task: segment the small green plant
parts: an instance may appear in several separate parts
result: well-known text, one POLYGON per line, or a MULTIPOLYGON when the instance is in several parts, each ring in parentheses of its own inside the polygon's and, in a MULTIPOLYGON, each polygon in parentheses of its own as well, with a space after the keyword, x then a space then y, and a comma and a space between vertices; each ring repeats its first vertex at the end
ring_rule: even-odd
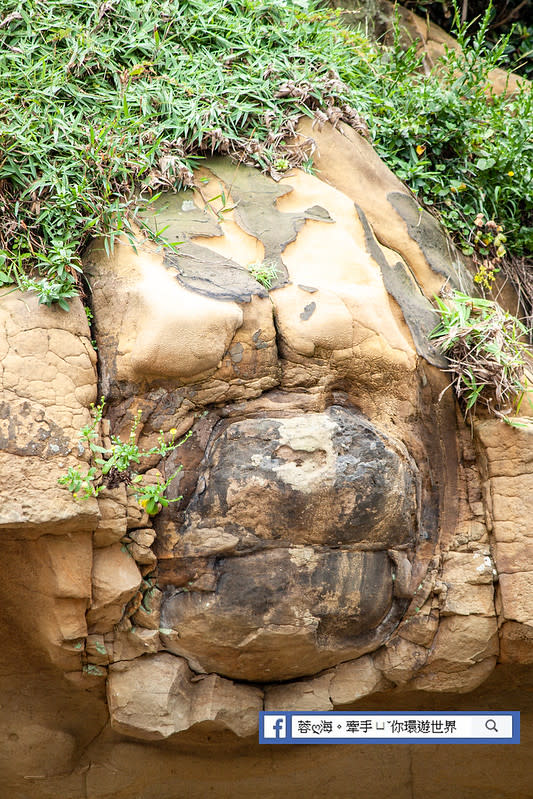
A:
MULTIPOLYGON (((158 513, 162 507, 168 507, 169 503, 179 501, 183 498, 181 496, 170 500, 165 496, 165 491, 183 467, 181 465, 169 479, 163 483, 158 482, 155 484, 134 486, 135 496, 140 506, 150 515, 154 515, 158 513)), ((134 482, 138 480, 141 476, 139 475, 135 478, 134 482)))
POLYGON ((268 290, 272 287, 273 283, 278 279, 278 271, 276 265, 269 262, 260 262, 259 261, 247 265, 247 269, 257 282, 258 282, 268 290))
POLYGON ((133 470, 132 466, 157 453, 162 457, 180 447, 193 431, 188 432, 180 441, 176 442, 176 429, 170 429, 171 441, 165 441, 164 432, 160 431, 158 445, 146 450, 141 450, 136 442, 136 433, 141 417, 141 410, 136 414, 127 442, 111 435, 111 447, 103 447, 96 443, 99 423, 102 419, 105 401, 103 397, 98 405, 91 404, 91 422, 83 427, 80 433, 80 442, 84 448, 88 447, 93 463, 84 474, 77 468, 70 467, 67 473, 58 480, 59 485, 66 487, 72 494, 75 499, 84 500, 98 496, 104 487, 112 488, 121 483, 132 485, 135 497, 149 515, 155 515, 163 507, 167 507, 169 503, 182 500, 181 496, 170 500, 165 497, 165 491, 181 470, 181 465, 166 482, 146 485, 142 484, 143 476, 133 470))
POLYGON ((517 425, 508 414, 520 412, 520 406, 528 386, 526 370, 530 353, 523 340, 528 331, 521 321, 507 312, 497 303, 490 300, 471 297, 455 290, 446 301, 437 297, 436 301, 440 322, 431 335, 450 363, 448 369, 453 375, 452 384, 459 400, 463 402, 466 416, 473 414, 479 402, 509 424, 517 425))

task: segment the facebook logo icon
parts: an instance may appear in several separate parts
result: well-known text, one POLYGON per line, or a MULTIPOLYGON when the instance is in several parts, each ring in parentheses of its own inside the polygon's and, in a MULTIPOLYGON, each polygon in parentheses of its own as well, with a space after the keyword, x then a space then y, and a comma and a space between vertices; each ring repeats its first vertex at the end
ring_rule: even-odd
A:
POLYGON ((263 717, 263 739, 278 739, 286 737, 286 720, 285 716, 267 715, 266 713, 263 717))

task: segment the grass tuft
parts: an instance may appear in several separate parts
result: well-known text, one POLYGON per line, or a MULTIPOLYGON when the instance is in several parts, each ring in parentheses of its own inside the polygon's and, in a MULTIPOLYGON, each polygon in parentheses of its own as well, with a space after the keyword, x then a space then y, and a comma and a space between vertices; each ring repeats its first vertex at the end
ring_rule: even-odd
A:
POLYGON ((398 42, 390 49, 373 44, 360 32, 344 28, 338 11, 318 10, 312 3, 271 0, 74 0, 3 0, 0 23, 0 285, 18 281, 21 287, 35 291, 43 303, 58 301, 63 309, 81 284, 83 250, 91 237, 103 236, 110 252, 116 237, 141 224, 139 213, 162 191, 193 185, 193 168, 211 154, 221 154, 267 171, 276 179, 292 166, 311 167, 311 143, 292 139, 300 116, 311 116, 317 124, 345 122, 371 138, 379 154, 441 220, 468 253, 478 254, 481 263, 491 260, 484 275, 489 284, 492 265, 507 254, 525 258, 533 242, 533 110, 530 90, 525 85, 514 98, 486 97, 487 73, 504 53, 506 45, 485 47, 485 25, 471 38, 465 25, 459 31, 462 53, 448 53, 436 75, 423 75, 414 47, 404 53, 398 42), (489 236, 478 236, 480 217, 501 227, 499 245, 489 236))

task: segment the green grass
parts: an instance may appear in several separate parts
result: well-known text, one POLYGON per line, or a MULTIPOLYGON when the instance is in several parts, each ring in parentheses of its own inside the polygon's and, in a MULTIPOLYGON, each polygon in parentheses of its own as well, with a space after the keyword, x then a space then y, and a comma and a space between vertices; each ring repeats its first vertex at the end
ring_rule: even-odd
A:
POLYGON ((22 288, 37 290, 41 302, 59 301, 63 308, 81 285, 82 253, 91 236, 103 235, 110 250, 117 235, 129 231, 140 209, 160 191, 192 184, 192 168, 211 153, 224 154, 277 175, 293 164, 311 168, 305 148, 288 147, 289 138, 302 114, 348 123, 370 135, 379 154, 437 215, 465 248, 493 258, 490 242, 474 241, 478 214, 503 226, 507 250, 516 255, 527 253, 532 244, 532 100, 526 88, 513 99, 493 98, 488 104, 484 93, 486 73, 506 47, 487 49, 482 29, 473 41, 462 31, 463 55, 449 54, 438 78, 413 72, 419 63, 413 51, 375 46, 363 34, 343 28, 338 14, 277 0, 112 0, 53 0, 3 0, 0 23, 0 285, 18 280, 22 288))
POLYGON ((530 363, 530 349, 523 343, 527 330, 521 322, 503 309, 497 302, 480 298, 473 298, 456 291, 447 299, 435 298, 440 319, 440 323, 431 336, 448 359, 453 384, 457 397, 462 401, 466 416, 473 415, 477 406, 481 405, 511 425, 524 426, 520 421, 515 421, 510 414, 519 413, 522 401, 528 389, 526 370, 530 363))

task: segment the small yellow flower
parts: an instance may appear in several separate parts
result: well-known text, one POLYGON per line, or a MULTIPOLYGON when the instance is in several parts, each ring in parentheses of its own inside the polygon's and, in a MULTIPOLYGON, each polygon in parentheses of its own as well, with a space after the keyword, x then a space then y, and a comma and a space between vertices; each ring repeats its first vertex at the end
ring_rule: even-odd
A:
POLYGON ((76 492, 75 493, 74 491, 73 496, 75 499, 78 497, 78 493, 76 492))
POLYGON ((513 177, 515 173, 513 173, 515 172, 511 170, 506 174, 510 177, 513 177))
POLYGON ((425 151, 426 147, 423 145, 419 145, 421 144, 417 145, 416 150, 417 153, 420 157, 425 151))
POLYGON ((169 432, 171 435, 175 436, 177 433, 177 429, 175 428, 171 428, 169 432))
POLYGON ((149 498, 146 498, 139 501, 140 506, 141 506, 146 509, 146 507, 149 501, 149 498))

